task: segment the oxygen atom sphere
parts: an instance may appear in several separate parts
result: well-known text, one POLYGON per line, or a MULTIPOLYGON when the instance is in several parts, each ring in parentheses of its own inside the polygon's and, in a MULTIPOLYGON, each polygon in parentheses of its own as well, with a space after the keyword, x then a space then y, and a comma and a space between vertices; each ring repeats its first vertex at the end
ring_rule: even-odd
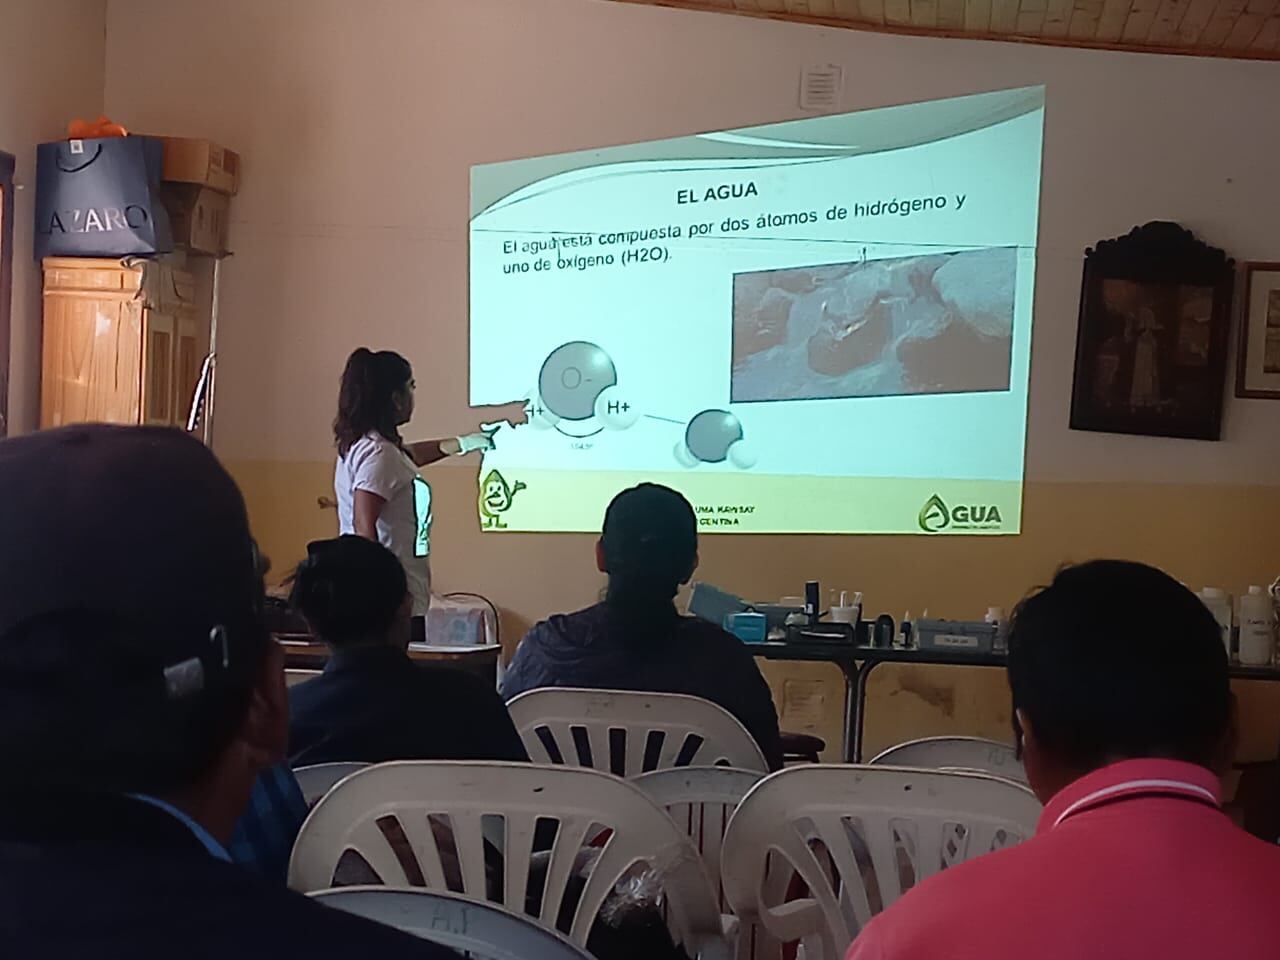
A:
POLYGON ((731 446, 744 438, 744 431, 741 423, 735 415, 726 410, 704 410, 691 419, 686 429, 685 442, 690 452, 698 461, 710 463, 723 462, 727 457, 731 446))
POLYGON ((576 341, 563 344, 552 352, 544 362, 539 375, 538 387, 543 406, 556 417, 572 421, 588 420, 595 415, 597 399, 603 391, 617 383, 617 373, 613 362, 607 353, 595 344, 583 341, 576 341))

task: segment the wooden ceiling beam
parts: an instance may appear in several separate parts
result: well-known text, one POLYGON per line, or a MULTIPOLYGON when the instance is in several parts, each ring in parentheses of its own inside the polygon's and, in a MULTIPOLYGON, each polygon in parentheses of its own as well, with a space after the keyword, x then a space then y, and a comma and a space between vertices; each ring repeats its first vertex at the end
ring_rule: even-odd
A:
POLYGON ((899 35, 1010 42, 1156 54, 1280 61, 1280 21, 1271 0, 1190 0, 1178 3, 1162 0, 1020 0, 888 0, 806 0, 803 11, 788 8, 788 0, 613 0, 613 2, 724 14, 899 35), (1151 42, 1152 32, 1164 42, 1151 42))

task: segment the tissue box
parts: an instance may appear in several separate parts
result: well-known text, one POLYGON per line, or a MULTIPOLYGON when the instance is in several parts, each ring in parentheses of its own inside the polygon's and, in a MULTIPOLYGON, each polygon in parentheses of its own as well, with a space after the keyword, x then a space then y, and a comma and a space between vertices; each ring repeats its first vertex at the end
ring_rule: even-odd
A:
POLYGON ((765 641, 767 633, 766 617, 762 614, 749 612, 740 612, 727 615, 724 624, 726 630, 733 634, 745 643, 760 643, 765 641))

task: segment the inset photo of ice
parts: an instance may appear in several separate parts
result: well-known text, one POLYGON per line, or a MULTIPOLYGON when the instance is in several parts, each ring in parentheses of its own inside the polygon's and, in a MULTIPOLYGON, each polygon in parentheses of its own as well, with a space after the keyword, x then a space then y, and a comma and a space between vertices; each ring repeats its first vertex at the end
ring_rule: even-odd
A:
POLYGON ((975 250, 736 274, 734 280, 732 402, 1009 391, 1017 256, 1017 247, 995 247, 975 250))

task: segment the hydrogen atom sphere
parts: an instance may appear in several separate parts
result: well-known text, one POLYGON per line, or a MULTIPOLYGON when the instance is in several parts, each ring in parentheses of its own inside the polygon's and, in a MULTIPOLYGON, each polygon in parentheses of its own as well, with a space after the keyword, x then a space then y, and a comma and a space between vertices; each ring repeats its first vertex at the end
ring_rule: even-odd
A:
POLYGON ((626 391, 616 384, 603 390, 596 399, 594 414, 608 429, 623 430, 635 425, 640 415, 639 407, 631 401, 626 391))
POLYGON ((754 446, 748 440, 742 439, 731 444, 728 449, 727 456, 729 462, 740 469, 750 469, 755 466, 758 461, 758 456, 754 446))

